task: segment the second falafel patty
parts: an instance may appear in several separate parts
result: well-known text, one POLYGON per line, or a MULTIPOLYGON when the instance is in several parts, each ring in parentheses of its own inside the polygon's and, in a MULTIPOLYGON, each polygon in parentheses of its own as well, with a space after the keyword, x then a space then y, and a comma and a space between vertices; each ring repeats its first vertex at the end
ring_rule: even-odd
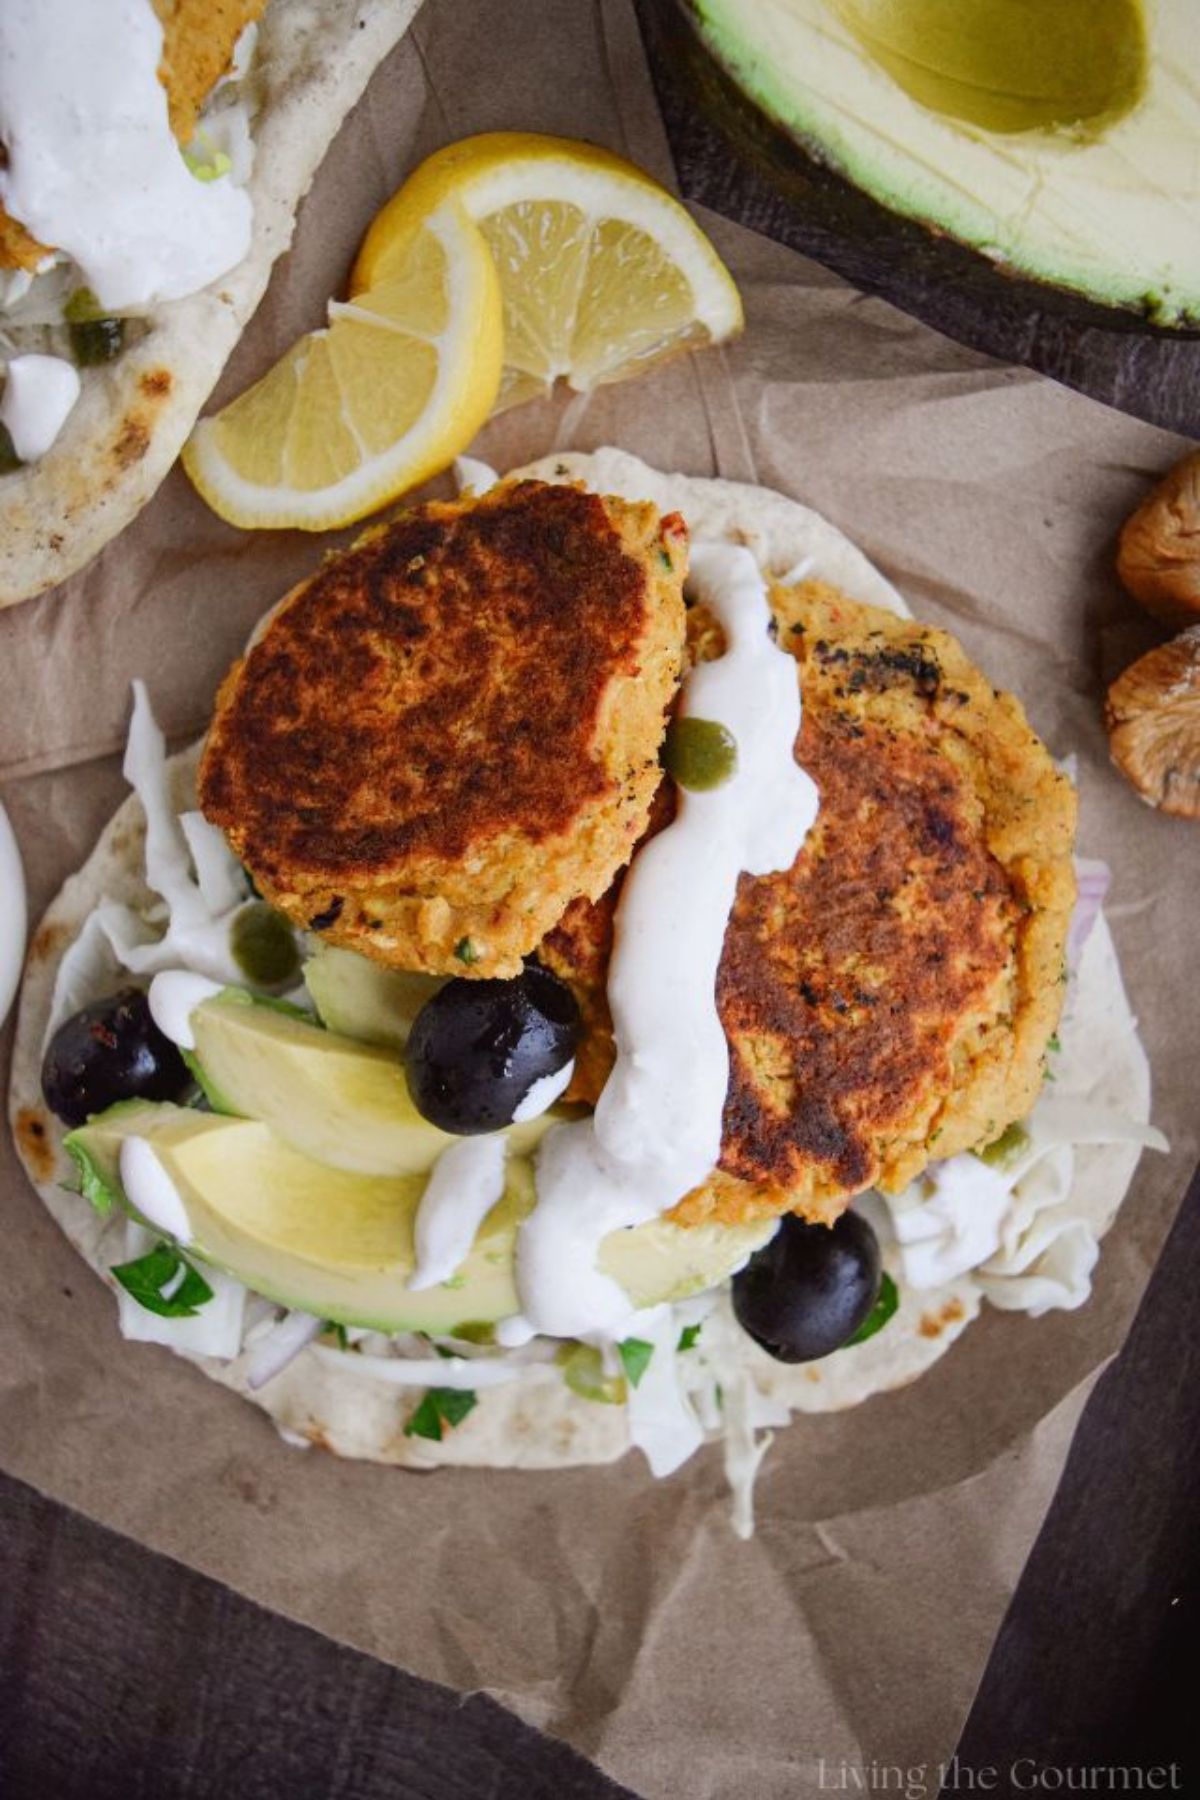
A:
MULTIPOLYGON (((937 1158, 985 1146, 1030 1111, 1042 1084, 1045 1052, 1062 1005, 1066 938, 1075 894, 1072 865, 1076 796, 1012 697, 996 691, 949 634, 844 597, 817 579, 771 592, 779 640, 796 658, 805 709, 796 755, 821 792, 818 818, 791 870, 766 877, 742 876, 725 943, 715 996, 731 1051, 720 1165, 671 1215, 679 1224, 732 1223, 788 1211, 831 1224, 854 1194, 874 1185, 895 1193, 937 1158)), ((587 1027, 568 1098, 595 1102, 613 1062, 613 1042, 605 988, 619 884, 599 904, 575 903, 539 951, 539 959, 574 988, 587 1027)), ((721 652, 721 631, 699 605, 689 615, 689 655, 697 663, 721 652)), ((653 811, 652 830, 669 824, 675 803, 666 781, 653 811)))
POLYGON ((297 922, 386 964, 436 973, 512 976, 575 897, 598 897, 633 853, 660 778, 658 752, 683 657, 686 532, 680 516, 567 487, 524 481, 502 484, 480 499, 421 506, 372 531, 289 596, 220 690, 198 777, 202 809, 224 831, 265 897, 297 922))

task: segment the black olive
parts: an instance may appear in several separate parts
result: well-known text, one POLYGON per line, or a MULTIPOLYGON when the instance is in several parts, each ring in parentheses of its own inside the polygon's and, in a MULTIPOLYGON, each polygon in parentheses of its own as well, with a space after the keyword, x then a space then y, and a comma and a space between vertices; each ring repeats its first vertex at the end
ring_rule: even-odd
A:
POLYGON ((66 1125, 74 1127, 119 1101, 135 1098, 158 1101, 180 1100, 194 1088, 194 1081, 178 1049, 154 1024, 145 993, 133 987, 84 1008, 61 1024, 47 1046, 42 1069, 42 1091, 47 1105, 66 1125))
POLYGON ((819 1359, 837 1349, 855 1334, 873 1308, 880 1291, 882 1274, 879 1246, 872 1228, 860 1214, 847 1210, 832 1227, 809 1223, 793 1215, 785 1216, 777 1233, 733 1279, 733 1306, 740 1324, 769 1354, 786 1363, 819 1359))
POLYGON ((580 1033, 579 1010, 569 988, 546 970, 532 963, 514 980, 454 978, 429 999, 416 1016, 405 1051, 411 1096, 420 1113, 441 1129, 459 1135, 473 1135, 498 1130, 509 1124, 536 1083, 561 1071, 573 1057, 580 1033))

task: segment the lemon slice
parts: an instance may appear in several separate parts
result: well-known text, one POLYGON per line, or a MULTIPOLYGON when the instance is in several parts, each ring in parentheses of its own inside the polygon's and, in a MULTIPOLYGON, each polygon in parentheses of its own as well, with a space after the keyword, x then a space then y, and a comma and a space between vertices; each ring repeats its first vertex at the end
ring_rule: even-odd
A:
POLYGON ((735 283, 710 243, 679 202, 640 169, 607 151, 569 140, 523 133, 491 133, 452 144, 423 163, 375 219, 363 243, 352 277, 352 290, 372 288, 402 268, 412 231, 451 197, 476 221, 495 258, 504 301, 505 369, 498 409, 549 391, 560 377, 579 392, 625 378, 668 356, 728 338, 742 328, 743 312, 735 283))
POLYGON ((240 527, 288 526, 317 531, 356 521, 443 469, 467 446, 495 405, 503 365, 502 302, 493 260, 479 230, 451 199, 414 224, 386 277, 347 303, 330 303, 328 327, 302 337, 262 379, 217 414, 198 423, 183 451, 183 464, 199 492, 218 514, 240 527))

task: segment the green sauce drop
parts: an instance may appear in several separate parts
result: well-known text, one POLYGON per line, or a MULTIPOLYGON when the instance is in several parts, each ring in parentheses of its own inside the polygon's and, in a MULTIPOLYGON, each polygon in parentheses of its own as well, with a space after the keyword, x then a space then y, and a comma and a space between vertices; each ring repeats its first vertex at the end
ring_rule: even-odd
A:
POLYGON ((668 727, 662 753, 662 765, 680 787, 696 791, 708 791, 721 786, 734 775, 737 765, 737 744, 733 734, 722 724, 716 721, 684 716, 673 719, 668 727))
POLYGON ((248 981, 263 987, 279 986, 295 977, 299 970, 300 958, 294 935, 288 922, 266 903, 257 902, 242 909, 233 919, 230 935, 231 953, 248 981))

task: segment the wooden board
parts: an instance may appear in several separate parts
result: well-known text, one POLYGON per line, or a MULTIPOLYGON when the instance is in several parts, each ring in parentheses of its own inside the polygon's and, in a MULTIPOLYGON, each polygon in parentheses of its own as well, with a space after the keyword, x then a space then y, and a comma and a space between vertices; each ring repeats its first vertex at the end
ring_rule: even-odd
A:
POLYGON ((1029 366, 1109 405, 1186 435, 1200 437, 1200 334, 1156 331, 1145 322, 1000 272, 979 254, 897 216, 817 166, 755 107, 708 55, 688 21, 682 0, 636 0, 683 195, 826 264, 863 291, 877 293, 945 334, 1005 361, 1029 366))

